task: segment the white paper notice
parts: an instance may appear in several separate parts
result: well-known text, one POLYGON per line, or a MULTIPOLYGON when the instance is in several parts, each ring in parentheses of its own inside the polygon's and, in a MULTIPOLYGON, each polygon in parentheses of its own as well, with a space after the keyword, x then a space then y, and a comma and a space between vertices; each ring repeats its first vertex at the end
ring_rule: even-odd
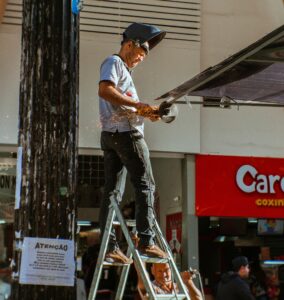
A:
POLYGON ((48 285, 59 286, 74 286, 75 270, 74 247, 74 240, 59 239, 37 238, 25 237, 23 242, 20 275, 20 284, 48 285))

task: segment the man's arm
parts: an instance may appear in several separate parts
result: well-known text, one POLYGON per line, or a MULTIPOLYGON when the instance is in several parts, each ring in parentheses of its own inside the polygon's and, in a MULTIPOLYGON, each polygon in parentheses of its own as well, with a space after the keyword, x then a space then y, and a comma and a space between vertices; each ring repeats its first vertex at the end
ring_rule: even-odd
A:
POLYGON ((104 99, 114 105, 121 106, 123 105, 132 107, 137 108, 138 105, 139 107, 140 102, 136 102, 130 97, 124 95, 119 92, 111 81, 101 81, 99 84, 99 89, 98 93, 100 97, 104 99))
POLYGON ((181 272, 181 275, 182 279, 188 290, 189 294, 191 300, 203 300, 202 295, 198 288, 195 285, 192 279, 193 274, 188 271, 183 271, 185 272, 181 272))
POLYGON ((157 115, 157 107, 153 107, 147 104, 139 102, 134 101, 131 97, 121 94, 116 88, 114 84, 110 81, 101 81, 99 84, 99 90, 98 92, 99 96, 112 104, 118 106, 127 106, 136 108, 137 112, 137 114, 145 117, 149 117, 151 119, 152 115, 157 115))

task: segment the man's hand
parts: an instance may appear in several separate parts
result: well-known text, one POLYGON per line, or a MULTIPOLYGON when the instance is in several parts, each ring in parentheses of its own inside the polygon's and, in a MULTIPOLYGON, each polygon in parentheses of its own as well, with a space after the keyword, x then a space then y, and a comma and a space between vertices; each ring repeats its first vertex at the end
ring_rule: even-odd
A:
POLYGON ((147 104, 139 102, 138 102, 135 107, 137 110, 136 114, 137 113, 139 115, 149 119, 152 121, 156 121, 160 119, 158 111, 158 106, 151 106, 147 104))
POLYGON ((195 285, 192 279, 196 277, 196 270, 192 270, 188 271, 185 271, 180 273, 182 279, 184 283, 188 290, 190 297, 190 299, 195 300, 203 300, 203 297, 200 291, 195 285))
POLYGON ((193 281, 192 280, 195 276, 195 274, 189 271, 184 271, 180 273, 182 279, 184 283, 188 283, 189 281, 193 281))

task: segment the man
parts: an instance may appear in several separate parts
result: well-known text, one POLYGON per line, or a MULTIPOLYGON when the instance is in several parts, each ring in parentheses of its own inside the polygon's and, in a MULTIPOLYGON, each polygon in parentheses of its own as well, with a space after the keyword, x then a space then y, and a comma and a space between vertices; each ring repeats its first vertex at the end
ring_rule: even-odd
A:
MULTIPOLYGON (((154 277, 154 281, 152 281, 152 286, 156 294, 174 294, 179 292, 177 287, 174 283, 172 279, 172 275, 171 270, 169 264, 165 263, 156 263, 158 264, 153 264, 151 268, 151 272, 154 277)), ((185 272, 181 272, 181 276, 184 283, 187 288, 189 295, 191 300, 202 300, 202 297, 201 293, 194 284, 192 279, 194 274, 188 271, 183 271, 185 272)), ((148 299, 144 285, 138 271, 138 290, 140 295, 142 299, 148 299)))
MULTIPOLYGON (((125 30, 119 53, 108 57, 101 65, 99 87, 100 117, 102 129, 101 138, 101 145, 104 155, 105 186, 103 199, 100 209, 100 227, 102 235, 104 231, 111 194, 115 192, 122 196, 125 183, 126 169, 130 175, 130 179, 134 187, 136 196, 136 226, 140 240, 138 248, 141 254, 153 257, 166 257, 166 255, 159 247, 154 244, 154 235, 152 229, 154 215, 153 208, 155 185, 149 155, 149 151, 143 136, 143 126, 144 116, 154 121, 159 119, 156 107, 140 102, 131 76, 131 70, 144 60, 150 50, 154 47, 165 37, 165 33, 154 26, 137 23, 133 23, 125 30)), ((118 246, 113 230, 110 237, 109 248, 104 260, 111 262, 132 263, 132 260, 125 256, 118 246)))
POLYGON ((232 262, 233 268, 233 272, 229 272, 224 274, 221 278, 221 280, 218 286, 217 292, 217 296, 216 300, 253 300, 254 298, 250 290, 249 286, 245 281, 249 276, 250 269, 249 268, 249 263, 247 257, 243 256, 240 256, 233 259, 232 262))

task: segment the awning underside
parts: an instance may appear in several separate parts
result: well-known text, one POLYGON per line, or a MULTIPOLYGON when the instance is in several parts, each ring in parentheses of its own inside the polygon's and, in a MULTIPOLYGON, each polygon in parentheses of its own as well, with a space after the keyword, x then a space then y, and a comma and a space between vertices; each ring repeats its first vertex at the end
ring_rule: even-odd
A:
POLYGON ((284 104, 284 25, 263 38, 232 56, 215 66, 207 69, 201 73, 160 97, 158 99, 173 101, 183 96, 188 95, 200 96, 208 98, 221 98, 225 96, 237 100, 277 103, 284 104))
POLYGON ((219 98, 226 96, 238 100, 254 101, 265 102, 284 103, 284 63, 264 64, 249 62, 242 62, 231 70, 224 73, 199 89, 190 93, 190 95, 194 95, 206 97, 219 98), (253 74, 249 75, 253 70, 253 74))

